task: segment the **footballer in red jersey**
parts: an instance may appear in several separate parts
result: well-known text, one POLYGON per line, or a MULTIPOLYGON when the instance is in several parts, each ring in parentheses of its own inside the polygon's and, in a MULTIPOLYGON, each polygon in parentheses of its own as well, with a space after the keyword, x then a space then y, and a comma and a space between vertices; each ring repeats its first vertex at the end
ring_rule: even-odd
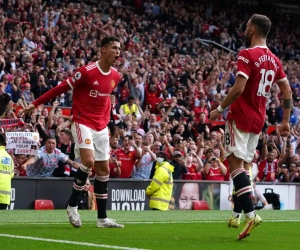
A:
POLYGON ((241 51, 238 56, 237 61, 238 68, 234 85, 222 103, 214 110, 210 114, 210 119, 215 120, 226 108, 230 106, 225 129, 225 148, 230 170, 234 185, 239 206, 237 208, 235 204, 232 215, 228 223, 228 227, 233 227, 237 228, 240 224, 240 217, 243 209, 245 216, 245 222, 244 227, 238 237, 239 240, 249 236, 253 229, 260 225, 262 221, 260 217, 255 213, 252 201, 252 188, 248 177, 245 170, 249 171, 254 154, 265 119, 267 98, 273 84, 276 83, 281 91, 283 99, 283 117, 280 132, 282 136, 287 136, 290 132, 289 120, 292 104, 292 93, 281 64, 278 58, 268 49, 266 40, 271 26, 271 21, 265 15, 254 14, 250 18, 246 26, 245 36, 247 49, 241 51))
POLYGON ((95 175, 94 190, 97 203, 98 215, 97 227, 110 227, 119 228, 124 226, 115 222, 115 221, 107 218, 106 211, 106 207, 108 191, 107 186, 109 175, 109 138, 107 125, 110 118, 111 103, 110 96, 120 78, 119 74, 112 66, 116 61, 120 55, 120 42, 118 38, 113 36, 107 36, 101 40, 101 57, 98 61, 85 66, 80 67, 74 74, 59 85, 44 94, 24 109, 24 112, 30 112, 37 106, 46 102, 70 90, 73 90, 73 105, 72 107, 73 117, 71 129, 75 143, 75 152, 79 152, 81 160, 81 165, 76 174, 73 184, 73 189, 67 209, 67 213, 71 224, 75 227, 81 227, 82 224, 79 215, 77 211, 79 198, 93 165, 95 169, 95 175))

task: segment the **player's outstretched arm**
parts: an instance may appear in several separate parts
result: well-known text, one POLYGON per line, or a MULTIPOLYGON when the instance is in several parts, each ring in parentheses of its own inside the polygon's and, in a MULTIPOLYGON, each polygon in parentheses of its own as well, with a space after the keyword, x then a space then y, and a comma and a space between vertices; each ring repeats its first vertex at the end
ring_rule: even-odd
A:
POLYGON ((29 113, 33 110, 39 105, 43 104, 70 90, 70 86, 68 84, 66 80, 59 85, 53 88, 35 100, 24 109, 22 113, 29 113))
POLYGON ((237 75, 236 80, 234 85, 227 95, 224 100, 218 108, 210 112, 210 120, 214 120, 220 116, 220 113, 222 113, 224 109, 225 109, 238 99, 238 98, 243 92, 245 88, 247 82, 247 78, 246 78, 242 75, 238 74, 240 75, 237 75))
POLYGON ((37 105, 43 104, 70 90, 71 89, 69 85, 66 80, 64 82, 48 91, 31 103, 35 106, 39 106, 37 105))
POLYGON ((289 132, 290 134, 290 130, 289 123, 292 106, 292 92, 289 84, 287 80, 285 78, 285 80, 278 82, 277 83, 277 84, 281 91, 283 96, 283 114, 282 123, 279 129, 282 136, 288 136, 289 132))

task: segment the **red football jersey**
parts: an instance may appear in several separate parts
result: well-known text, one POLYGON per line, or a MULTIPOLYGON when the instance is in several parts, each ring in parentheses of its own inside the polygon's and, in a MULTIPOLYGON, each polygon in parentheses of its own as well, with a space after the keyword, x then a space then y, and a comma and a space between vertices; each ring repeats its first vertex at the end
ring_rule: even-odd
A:
POLYGON ((208 174, 206 175, 205 180, 220 181, 224 181, 224 175, 222 173, 220 168, 218 167, 215 168, 211 167, 210 166, 208 174))
POLYGON ((237 128, 245 132, 250 133, 259 134, 262 129, 265 120, 266 110, 266 98, 269 94, 270 89, 274 82, 280 82, 286 80, 286 77, 279 59, 266 47, 257 46, 252 48, 243 50, 240 52, 237 60, 238 70, 237 75, 241 75, 248 79, 244 90, 240 97, 231 105, 227 118, 235 121, 237 128))
POLYGON ((106 127, 110 118, 110 107, 111 109, 110 95, 118 82, 120 77, 118 72, 113 68, 107 73, 101 70, 97 62, 94 62, 86 66, 80 67, 74 74, 61 84, 47 92, 32 103, 36 106, 42 104, 72 89, 73 89, 73 104, 72 109, 73 117, 73 121, 86 126, 94 130, 99 131, 106 127))
POLYGON ((123 101, 127 101, 125 100, 129 97, 130 93, 129 88, 125 89, 126 88, 122 88, 121 91, 121 100, 123 101))
MULTIPOLYGON (((130 151, 126 153, 125 152, 123 149, 120 149, 116 151, 116 156, 118 161, 121 161, 121 176, 120 174, 119 178, 128 178, 131 176, 134 165, 137 159, 135 155, 135 150, 130 151)), ((110 173, 114 176, 116 174, 112 173, 110 173)))
POLYGON ((202 180, 202 174, 198 172, 197 171, 196 167, 193 163, 190 167, 187 167, 188 173, 182 175, 182 179, 185 180, 202 180))

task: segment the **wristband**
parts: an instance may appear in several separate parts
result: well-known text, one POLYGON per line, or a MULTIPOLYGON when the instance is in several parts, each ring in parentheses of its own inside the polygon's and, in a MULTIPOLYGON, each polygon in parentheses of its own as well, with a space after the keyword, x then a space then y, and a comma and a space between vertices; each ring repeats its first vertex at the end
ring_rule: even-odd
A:
POLYGON ((221 106, 220 104, 217 108, 217 111, 220 113, 222 113, 224 110, 221 106))

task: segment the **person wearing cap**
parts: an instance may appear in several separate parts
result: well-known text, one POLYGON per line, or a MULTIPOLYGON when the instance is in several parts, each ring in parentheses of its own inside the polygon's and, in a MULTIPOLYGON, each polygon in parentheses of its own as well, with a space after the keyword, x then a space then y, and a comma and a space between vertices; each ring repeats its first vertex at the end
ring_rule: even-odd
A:
POLYGON ((182 153, 179 151, 174 151, 173 154, 173 161, 172 159, 171 163, 174 167, 173 175, 173 179, 179 180, 182 179, 182 175, 188 173, 188 171, 185 165, 185 160, 182 153))
POLYGON ((171 199, 173 188, 173 178, 172 174, 175 168, 169 163, 165 153, 161 151, 157 153, 156 158, 155 174, 154 175, 152 181, 146 190, 146 193, 150 199, 149 206, 151 208, 154 210, 168 210, 169 204, 171 199))
POLYGON ((10 203, 11 197, 10 199, 11 193, 11 179, 13 178, 14 174, 14 163, 12 158, 6 151, 5 143, 5 139, 3 135, 1 133, 0 135, 0 158, 1 156, 0 168, 0 210, 5 210, 10 203))

